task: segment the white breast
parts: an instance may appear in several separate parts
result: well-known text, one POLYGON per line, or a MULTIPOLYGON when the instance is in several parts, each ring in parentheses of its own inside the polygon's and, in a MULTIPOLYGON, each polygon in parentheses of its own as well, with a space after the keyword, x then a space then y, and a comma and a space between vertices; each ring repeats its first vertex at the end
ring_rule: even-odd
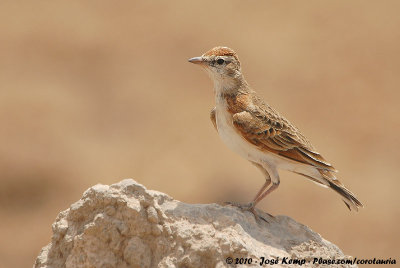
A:
POLYGON ((262 161, 266 161, 275 166, 279 160, 271 155, 260 150, 255 146, 251 144, 243 138, 233 125, 232 116, 228 111, 227 104, 225 100, 221 98, 217 98, 216 113, 216 121, 219 135, 224 143, 233 151, 237 153, 246 159, 252 161, 259 163, 262 161))

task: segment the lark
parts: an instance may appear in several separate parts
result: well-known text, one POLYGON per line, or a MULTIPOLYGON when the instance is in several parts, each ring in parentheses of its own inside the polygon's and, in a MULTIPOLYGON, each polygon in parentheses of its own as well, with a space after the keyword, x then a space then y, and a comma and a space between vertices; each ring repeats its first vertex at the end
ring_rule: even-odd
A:
POLYGON ((210 118, 221 139, 229 148, 249 161, 261 170, 265 177, 265 182, 252 201, 245 205, 229 203, 250 211, 256 216, 255 206, 264 198, 279 187, 280 181, 278 170, 287 170, 302 175, 321 186, 330 188, 339 194, 348 208, 356 210, 363 205, 352 192, 347 189, 336 177, 337 170, 319 154, 310 142, 295 126, 259 97, 246 81, 241 70, 241 64, 237 55, 231 48, 218 46, 200 56, 189 59, 189 62, 199 65, 207 71, 214 83, 215 100, 216 105, 211 111, 210 118))

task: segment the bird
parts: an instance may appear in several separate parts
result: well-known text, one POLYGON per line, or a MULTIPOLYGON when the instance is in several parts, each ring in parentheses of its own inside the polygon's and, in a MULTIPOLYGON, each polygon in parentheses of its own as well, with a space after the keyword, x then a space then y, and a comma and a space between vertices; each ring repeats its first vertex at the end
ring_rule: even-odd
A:
POLYGON ((321 186, 332 189, 340 195, 348 209, 357 211, 363 205, 352 192, 345 187, 336 177, 337 170, 319 153, 299 129, 261 98, 249 85, 243 76, 238 55, 230 48, 222 46, 217 46, 197 57, 189 58, 189 62, 200 66, 206 70, 214 84, 215 106, 210 113, 210 118, 222 141, 232 150, 255 165, 263 174, 266 181, 249 204, 239 204, 231 202, 226 203, 251 212, 257 217, 260 217, 255 210, 255 206, 268 195, 279 187, 280 181, 278 170, 287 170, 302 175, 313 182, 321 186))

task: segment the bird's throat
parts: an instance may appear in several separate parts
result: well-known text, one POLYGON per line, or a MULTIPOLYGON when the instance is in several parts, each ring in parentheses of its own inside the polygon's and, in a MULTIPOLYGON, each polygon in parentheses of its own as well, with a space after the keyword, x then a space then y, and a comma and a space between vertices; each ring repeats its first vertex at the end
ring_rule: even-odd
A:
POLYGON ((247 88, 247 84, 245 80, 244 80, 242 76, 238 77, 220 76, 218 77, 213 77, 214 85, 214 89, 216 97, 219 96, 221 97, 227 95, 235 95, 245 88, 247 88))

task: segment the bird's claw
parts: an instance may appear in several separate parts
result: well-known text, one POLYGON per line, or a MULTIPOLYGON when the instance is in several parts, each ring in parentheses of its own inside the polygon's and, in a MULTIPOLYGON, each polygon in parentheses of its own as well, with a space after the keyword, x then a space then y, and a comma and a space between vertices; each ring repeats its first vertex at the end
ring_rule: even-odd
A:
MULTIPOLYGON (((264 221, 268 223, 268 219, 267 221, 262 215, 261 217, 260 213, 255 210, 255 206, 253 202, 247 203, 249 204, 244 204, 232 202, 224 202, 225 205, 228 205, 236 207, 244 211, 248 211, 252 213, 258 223, 260 220, 264 221)), ((273 216, 267 213, 265 214, 267 214, 272 217, 274 217, 273 216)))

